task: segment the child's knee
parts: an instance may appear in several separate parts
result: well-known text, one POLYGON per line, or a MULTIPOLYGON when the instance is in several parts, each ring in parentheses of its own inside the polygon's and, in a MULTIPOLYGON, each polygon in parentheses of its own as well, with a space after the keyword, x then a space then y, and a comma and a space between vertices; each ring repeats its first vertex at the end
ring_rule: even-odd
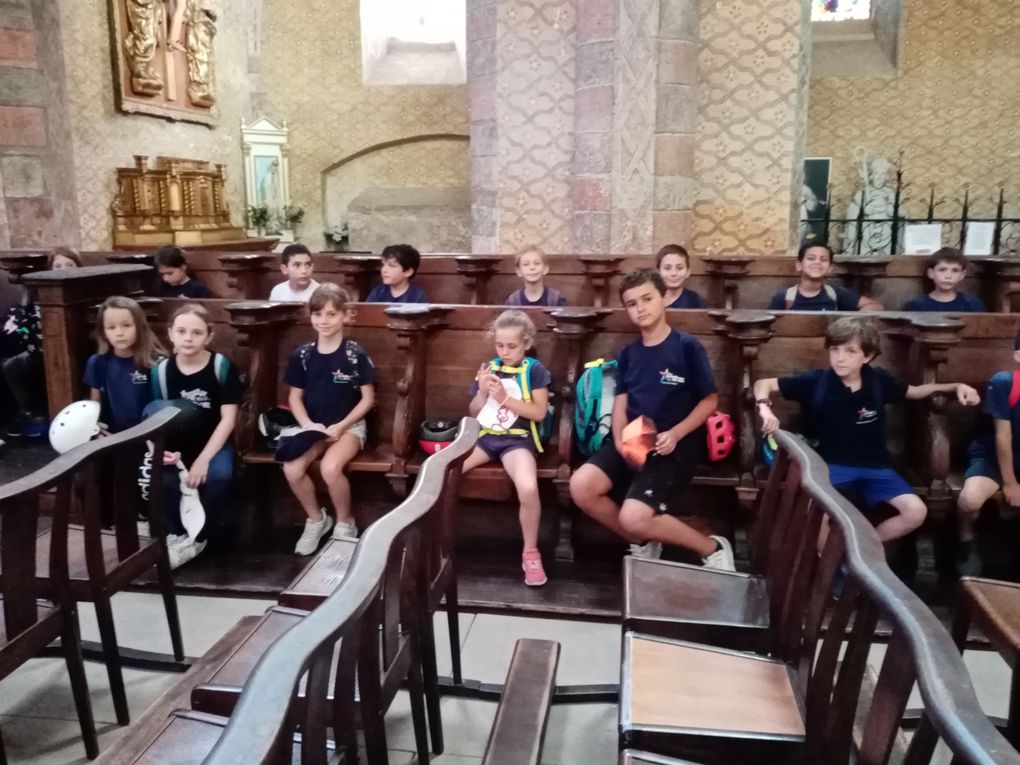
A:
POLYGON ((902 504, 899 510, 901 517, 914 529, 919 528, 923 523, 927 514, 927 508, 923 501, 917 496, 909 496, 902 504))
POLYGON ((299 459, 283 463, 283 471, 286 479, 290 482, 297 480, 307 474, 307 467, 302 460, 299 459))
POLYGON ((330 482, 336 481, 343 476, 346 461, 333 457, 327 457, 323 458, 320 464, 320 471, 322 476, 325 481, 330 482))
POLYGON ((621 527, 629 534, 639 537, 645 537, 649 521, 653 518, 654 514, 650 508, 640 506, 628 503, 625 503, 620 512, 619 519, 621 527))
POLYGON ((995 489, 993 486, 991 491, 986 490, 971 479, 965 482, 958 498, 957 505, 959 512, 963 515, 969 517, 976 517, 983 506, 994 493, 995 489))
POLYGON ((539 505, 539 493, 537 481, 528 480, 519 482, 516 485, 519 502, 523 505, 539 505))

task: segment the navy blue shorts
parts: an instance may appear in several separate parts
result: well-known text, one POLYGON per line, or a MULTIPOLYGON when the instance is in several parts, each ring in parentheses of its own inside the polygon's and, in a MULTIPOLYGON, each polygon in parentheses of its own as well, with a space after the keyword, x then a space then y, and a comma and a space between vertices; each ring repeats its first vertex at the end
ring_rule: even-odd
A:
POLYGON ((499 463, 504 455, 516 449, 528 449, 537 454, 533 439, 529 435, 525 436, 517 435, 499 435, 487 434, 479 437, 476 444, 489 458, 492 462, 499 463))
POLYGON ((830 483, 838 490, 851 488, 860 492, 865 506, 870 507, 905 494, 915 494, 913 488, 898 474, 890 468, 870 468, 829 464, 830 483))
MULTIPOLYGON (((965 474, 965 479, 973 477, 985 477, 992 480, 1001 487, 1003 483, 997 455, 977 445, 972 445, 968 452, 968 464, 965 474)), ((1014 472, 1020 476, 1020 467, 1014 461, 1014 472)))

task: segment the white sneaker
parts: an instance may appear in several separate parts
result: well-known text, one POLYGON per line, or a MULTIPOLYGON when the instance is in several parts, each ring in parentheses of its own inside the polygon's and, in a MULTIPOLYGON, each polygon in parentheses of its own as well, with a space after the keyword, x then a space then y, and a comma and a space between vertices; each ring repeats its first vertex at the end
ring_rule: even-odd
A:
POLYGON ((176 569, 197 557, 206 547, 207 541, 197 542, 186 535, 182 535, 177 537, 173 546, 168 546, 168 552, 171 569, 176 569))
POLYGON ((651 560, 656 560, 661 557, 662 547, 661 542, 655 541, 649 541, 643 545, 635 544, 630 544, 630 553, 633 557, 651 560))
POLYGON ((139 520, 137 523, 137 533, 139 537, 144 538, 151 538, 150 522, 148 521, 139 520))
POLYGON ((336 522, 333 528, 332 535, 332 539, 358 539, 358 530, 356 524, 352 522, 336 522))
POLYGON ((735 565, 734 558, 731 546, 728 540, 721 536, 714 536, 709 537, 718 543, 719 547, 717 551, 702 559, 704 568, 714 569, 724 571, 735 571, 735 565))
POLYGON ((317 550, 320 540, 329 533, 334 523, 332 516, 322 509, 323 518, 317 522, 306 519, 303 532, 295 547, 295 553, 304 556, 313 554, 317 550))

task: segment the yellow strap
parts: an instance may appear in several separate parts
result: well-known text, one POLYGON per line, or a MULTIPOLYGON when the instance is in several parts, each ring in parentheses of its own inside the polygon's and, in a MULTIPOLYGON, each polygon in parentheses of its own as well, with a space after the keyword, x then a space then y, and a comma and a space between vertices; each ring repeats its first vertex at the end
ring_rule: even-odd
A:
MULTIPOLYGON (((527 403, 531 403, 532 399, 531 393, 528 383, 528 370, 530 362, 526 361, 524 365, 516 367, 503 365, 490 361, 490 368, 495 371, 519 376, 523 399, 527 403)), ((530 419, 530 433, 539 453, 544 453, 536 422, 530 419)), ((498 434, 529 435, 528 431, 516 429, 497 433, 483 429, 480 434, 498 434)))

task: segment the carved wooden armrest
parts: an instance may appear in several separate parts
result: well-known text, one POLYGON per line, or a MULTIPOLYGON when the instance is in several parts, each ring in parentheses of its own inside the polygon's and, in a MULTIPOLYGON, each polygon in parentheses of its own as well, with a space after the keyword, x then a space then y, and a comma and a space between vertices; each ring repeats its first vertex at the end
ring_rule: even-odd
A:
POLYGON ((721 256, 711 257, 707 256, 702 258, 706 273, 710 281, 710 293, 709 300, 712 305, 721 308, 732 309, 737 307, 739 295, 739 281, 748 275, 754 258, 742 256, 721 256))
POLYGON ((372 280, 379 271, 381 264, 381 257, 373 255, 344 253, 334 256, 339 272, 342 276, 344 287, 349 290, 356 301, 363 301, 367 297, 372 280))
POLYGON ((227 274, 229 287, 235 291, 240 299, 245 300, 258 299, 262 277, 268 271, 277 257, 270 253, 260 253, 258 254, 234 254, 222 255, 218 257, 223 270, 227 274))
POLYGON ((499 272, 503 257, 496 255, 463 255, 454 257, 458 273, 465 277, 468 282, 472 305, 484 305, 488 303, 488 284, 492 276, 499 272))
POLYGON ((583 267, 586 281, 591 290, 593 306, 597 308, 609 306, 612 301, 611 288, 611 280, 620 273, 620 264, 624 261, 622 257, 587 255, 582 255, 577 257, 583 267))

